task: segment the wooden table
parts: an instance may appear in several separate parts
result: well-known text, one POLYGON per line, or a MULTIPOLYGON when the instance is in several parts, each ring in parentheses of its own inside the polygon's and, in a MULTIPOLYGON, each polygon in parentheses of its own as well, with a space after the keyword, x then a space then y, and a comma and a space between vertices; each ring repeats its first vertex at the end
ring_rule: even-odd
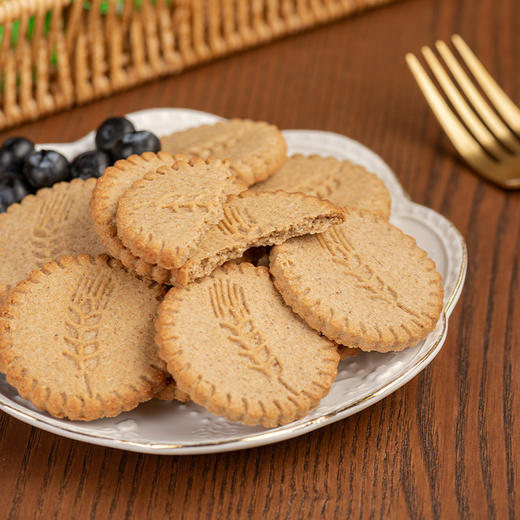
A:
POLYGON ((246 117, 271 121, 282 128, 315 128, 343 133, 371 147, 387 161, 412 199, 444 214, 464 234, 469 250, 469 268, 464 292, 451 318, 447 340, 440 354, 426 370, 397 392, 355 416, 296 439, 247 451, 205 456, 148 456, 71 441, 36 429, 0 413, 0 518, 208 518, 223 519, 246 518, 493 518, 513 520, 520 517, 520 277, 520 193, 505 193, 477 177, 458 159, 427 106, 405 65, 404 54, 459 31, 511 96, 520 103, 520 4, 515 0, 408 0, 210 64, 2 134, 0 139, 19 133, 40 142, 76 140, 106 117, 155 106, 191 107, 230 117, 246 117))

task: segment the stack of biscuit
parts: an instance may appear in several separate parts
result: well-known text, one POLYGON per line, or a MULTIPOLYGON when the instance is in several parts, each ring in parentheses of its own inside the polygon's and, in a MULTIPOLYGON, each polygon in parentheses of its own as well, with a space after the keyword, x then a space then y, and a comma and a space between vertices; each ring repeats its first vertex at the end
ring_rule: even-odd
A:
POLYGON ((178 132, 162 139, 163 152, 132 156, 107 169, 100 179, 59 184, 29 197, 0 216, 0 232, 5 243, 17 244, 0 267, 0 299, 5 302, 0 320, 0 368, 22 396, 54 416, 80 421, 114 416, 152 398, 191 400, 234 422, 271 427, 291 422, 309 413, 331 389, 340 359, 360 351, 397 351, 417 344, 433 329, 441 313, 443 297, 441 279, 432 260, 409 237, 388 222, 392 200, 379 177, 350 162, 316 156, 286 156, 286 144, 280 131, 272 125, 244 120, 233 120, 178 132))

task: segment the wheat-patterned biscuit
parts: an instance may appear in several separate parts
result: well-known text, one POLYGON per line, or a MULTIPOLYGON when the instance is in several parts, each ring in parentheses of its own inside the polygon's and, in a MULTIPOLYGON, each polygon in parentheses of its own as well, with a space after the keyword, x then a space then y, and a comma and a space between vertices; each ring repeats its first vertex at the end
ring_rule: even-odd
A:
POLYGON ((96 183, 95 179, 84 180, 58 183, 51 188, 44 188, 38 191, 36 195, 29 195, 19 204, 12 204, 6 213, 0 214, 0 253, 2 260, 0 264, 0 304, 10 288, 27 277, 32 270, 37 269, 47 262, 63 255, 77 255, 83 253, 97 255, 106 251, 94 231, 88 208, 92 191, 96 183))
POLYGON ((338 343, 366 350, 386 351, 403 349, 416 344, 434 328, 442 310, 443 292, 440 275, 436 272, 434 262, 416 244, 414 239, 376 215, 351 209, 346 211, 346 222, 330 229, 323 234, 296 238, 272 249, 270 256, 270 270, 274 278, 274 282, 287 304, 312 327, 338 343))
POLYGON ((169 271, 152 264, 146 262, 132 254, 123 244, 117 235, 116 214, 119 200, 123 194, 134 182, 143 178, 145 174, 162 166, 171 166, 177 160, 189 160, 187 156, 183 154, 172 155, 162 151, 157 153, 146 152, 139 156, 133 155, 124 160, 119 160, 111 167, 107 168, 102 177, 98 179, 91 198, 90 207, 95 230, 109 254, 118 259, 128 268, 143 276, 161 283, 168 281, 170 277, 169 271))
POLYGON ((227 162, 214 159, 205 160, 194 158, 187 161, 177 161, 170 166, 164 166, 148 173, 129 187, 119 200, 116 217, 118 235, 122 242, 132 253, 145 261, 167 269, 173 269, 182 266, 195 250, 201 236, 210 226, 219 222, 223 215, 223 204, 227 196, 236 186, 227 162))
POLYGON ((257 122, 249 120, 234 119, 212 125, 204 125, 175 133, 161 138, 162 149, 171 153, 177 153, 181 152, 204 159, 211 157, 222 159, 230 159, 230 167, 239 179, 248 185, 265 179, 275 172, 286 160, 286 142, 280 131, 273 125, 263 122, 257 122))
POLYGON ((116 415, 136 407, 139 403, 150 399, 165 386, 167 375, 154 343, 153 323, 159 303, 164 294, 163 288, 152 282, 142 280, 125 270, 119 262, 104 255, 93 257, 82 255, 76 257, 64 257, 56 262, 46 263, 41 270, 34 271, 10 293, 0 321, 0 360, 6 368, 7 381, 17 388, 20 395, 56 417, 66 417, 73 420, 89 420, 116 415))
POLYGON ((388 219, 391 207, 391 200, 390 195, 382 180, 372 173, 367 172, 362 166, 354 164, 347 160, 340 161, 332 157, 324 157, 317 155, 306 156, 298 154, 290 157, 279 170, 268 179, 255 185, 251 189, 255 191, 267 191, 284 190, 290 192, 301 192, 328 200, 342 207, 352 207, 372 211, 388 219))
POLYGON ((322 232, 332 225, 338 224, 344 221, 344 214, 342 209, 318 198, 298 193, 274 192, 257 193, 245 191, 240 194, 229 196, 223 208, 224 216, 218 224, 213 226, 202 235, 198 248, 186 263, 175 272, 175 283, 184 285, 211 273, 215 268, 229 260, 238 258, 250 247, 264 246, 282 243, 291 237, 322 232))
POLYGON ((302 417, 318 404, 321 398, 327 394, 336 375, 339 358, 335 345, 315 332, 288 308, 272 284, 267 267, 254 267, 248 263, 236 264, 229 263, 186 288, 172 288, 161 305, 156 325, 159 353, 181 390, 189 394, 192 400, 215 414, 246 424, 259 424, 268 427, 284 424, 302 417))
MULTIPOLYGON (((163 268, 139 258, 123 245, 117 234, 116 216, 119 200, 125 191, 135 182, 141 179, 149 172, 154 171, 163 166, 171 166, 178 160, 187 161, 191 158, 183 154, 172 155, 166 152, 162 151, 157 153, 147 152, 139 156, 133 155, 124 160, 117 161, 114 166, 108 168, 98 180, 93 192, 90 205, 94 228, 104 246, 111 255, 118 259, 129 269, 142 276, 160 283, 171 283, 171 272, 163 268)), ((246 188, 238 182, 225 188, 230 193, 237 193, 246 188)))

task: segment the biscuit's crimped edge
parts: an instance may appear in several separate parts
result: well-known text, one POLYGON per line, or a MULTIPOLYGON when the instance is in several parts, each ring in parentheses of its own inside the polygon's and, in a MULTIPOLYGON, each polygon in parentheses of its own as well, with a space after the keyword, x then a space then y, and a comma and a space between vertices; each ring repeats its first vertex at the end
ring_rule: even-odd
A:
POLYGON ((280 130, 276 125, 263 121, 257 121, 250 119, 233 118, 225 121, 219 121, 215 123, 210 123, 178 131, 161 138, 161 144, 164 137, 166 139, 178 133, 182 133, 188 131, 193 131, 200 128, 217 128, 225 125, 229 123, 244 123, 275 130, 274 134, 277 138, 277 147, 269 147, 268 149, 271 153, 275 152, 269 161, 261 152, 257 152, 241 159, 233 159, 230 168, 237 177, 243 181, 249 186, 257 182, 261 182, 273 174, 281 167, 287 158, 287 144, 280 130))
POLYGON ((28 194, 19 202, 11 204, 6 211, 0 214, 0 229, 4 220, 12 215, 17 213, 29 203, 34 200, 42 198, 55 191, 65 191, 69 190, 70 186, 75 186, 80 184, 95 185, 97 180, 96 178, 90 178, 85 180, 77 178, 70 181, 63 181, 55 184, 51 187, 40 188, 35 194, 28 194))
MULTIPOLYGON (((34 194, 29 194, 23 198, 20 202, 11 204, 4 213, 0 213, 0 234, 5 219, 15 218, 16 214, 24 209, 32 201, 44 198, 49 194, 54 192, 69 191, 71 186, 74 187, 81 184, 95 186, 97 179, 95 178, 90 178, 85 180, 77 178, 70 181, 65 181, 57 183, 50 187, 41 188, 34 194)), ((0 284, 0 302, 5 295, 11 288, 11 286, 0 284)))
MULTIPOLYGON (((320 215, 315 218, 324 217, 330 219, 330 225, 341 224, 345 219, 345 214, 344 209, 331 202, 308 194, 300 192, 287 192, 283 190, 276 190, 269 192, 255 192, 247 190, 229 197, 245 199, 253 199, 264 193, 274 196, 279 195, 288 195, 292 198, 298 197, 303 201, 307 199, 318 200, 323 206, 325 214, 325 207, 330 211, 327 215, 320 215)), ((240 257, 243 252, 252 247, 265 246, 271 246, 282 242, 294 236, 301 236, 301 233, 295 235, 289 229, 290 237, 284 237, 277 240, 262 240, 260 236, 257 240, 248 242, 233 256, 228 256, 225 260, 217 262, 210 263, 204 275, 209 275, 214 269, 228 261, 233 260, 240 257)), ((193 259, 191 259, 178 269, 171 272, 171 279, 174 284, 179 284, 184 286, 193 281, 193 259)), ((260 226, 256 226, 259 235, 266 234, 265 230, 260 226)), ((309 231, 305 234, 311 233, 312 234, 325 231, 325 228, 317 231, 309 231)), ((302 225, 302 221, 296 224, 302 225)), ((193 256, 197 259, 197 253, 193 256)), ((204 235, 202 235, 202 240, 204 240, 204 235)))
POLYGON ((443 306, 443 291, 440 274, 436 270, 435 263, 428 256, 426 252, 417 246, 415 239, 375 214, 368 211, 350 209, 346 211, 348 217, 349 210, 373 221, 380 222, 396 232, 413 248, 416 263, 421 263, 424 267, 424 273, 431 273, 432 281, 438 282, 440 289, 435 300, 430 302, 431 313, 422 333, 413 335, 409 330, 405 330, 401 327, 397 331, 390 327, 384 330, 376 329, 372 326, 357 327, 350 324, 349 329, 345 328, 344 324, 336 319, 330 319, 330 308, 321 301, 318 303, 312 299, 312 288, 308 286, 296 286, 291 279, 277 261, 277 257, 283 253, 285 244, 273 247, 270 254, 270 270, 274 284, 282 296, 287 305, 307 323, 313 328, 339 344, 351 346, 366 351, 374 350, 379 352, 398 351, 415 345, 430 333, 439 317, 443 306))
MULTIPOLYGON (((150 368, 156 369, 155 375, 140 378, 140 384, 129 386, 104 398, 90 398, 83 396, 76 396, 68 397, 59 392, 53 392, 47 387, 39 387, 38 381, 28 376, 27 369, 16 365, 16 356, 11 356, 10 330, 9 323, 14 317, 16 305, 23 301, 24 294, 31 285, 40 283, 49 275, 60 270, 65 270, 76 265, 85 266, 107 266, 114 269, 126 270, 119 261, 104 255, 93 257, 85 254, 76 257, 65 256, 55 261, 48 262, 40 269, 31 272, 28 278, 18 283, 14 289, 10 292, 6 303, 0 312, 0 354, 1 364, 6 367, 6 378, 8 383, 16 387, 20 396, 31 401, 36 407, 49 412, 52 416, 84 421, 97 419, 103 417, 114 417, 125 411, 133 409, 140 403, 152 399, 166 384, 166 374, 160 366, 150 368)), ((161 287, 157 286, 158 291, 162 291, 161 287)))
POLYGON ((194 402, 204 407, 213 414, 223 416, 229 420, 250 425, 260 424, 265 427, 273 427, 291 422, 304 416, 317 406, 323 397, 328 393, 337 373, 339 355, 334 343, 330 342, 330 356, 324 359, 324 365, 320 373, 320 379, 311 383, 299 396, 299 401, 290 398, 267 404, 259 400, 255 402, 242 398, 241 402, 232 401, 231 395, 218 391, 214 386, 190 371, 191 365, 179 362, 178 357, 179 350, 169 351, 168 342, 172 335, 172 329, 179 304, 182 300, 182 294, 191 291, 205 279, 218 277, 220 273, 229 274, 235 272, 246 273, 261 277, 270 275, 267 267, 257 267, 245 262, 240 264, 228 263, 218 268, 208 277, 197 281, 185 288, 172 287, 160 306, 155 324, 156 330, 156 343, 159 348, 159 357, 165 361, 180 390, 187 393, 194 402), (178 295, 175 299, 172 295, 178 295))

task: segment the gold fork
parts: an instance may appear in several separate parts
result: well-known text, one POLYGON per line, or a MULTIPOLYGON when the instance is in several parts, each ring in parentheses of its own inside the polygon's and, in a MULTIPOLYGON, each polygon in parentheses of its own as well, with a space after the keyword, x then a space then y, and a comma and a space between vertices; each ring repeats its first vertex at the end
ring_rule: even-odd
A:
POLYGON ((436 47, 446 65, 472 106, 468 104, 432 50, 426 46, 422 48, 422 53, 427 63, 445 94, 458 114, 458 119, 413 53, 406 54, 406 60, 414 76, 426 99, 450 140, 460 154, 480 175, 504 188, 511 189, 520 188, 520 110, 510 99, 487 71, 468 46, 459 35, 452 35, 452 42, 468 68, 490 101, 495 111, 480 93, 444 41, 436 41, 436 47))

